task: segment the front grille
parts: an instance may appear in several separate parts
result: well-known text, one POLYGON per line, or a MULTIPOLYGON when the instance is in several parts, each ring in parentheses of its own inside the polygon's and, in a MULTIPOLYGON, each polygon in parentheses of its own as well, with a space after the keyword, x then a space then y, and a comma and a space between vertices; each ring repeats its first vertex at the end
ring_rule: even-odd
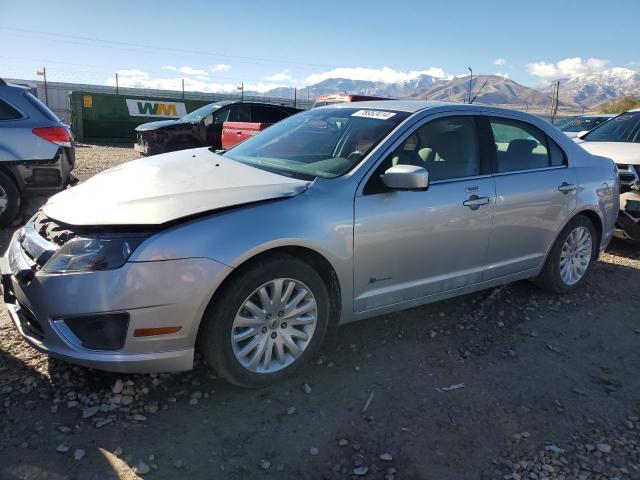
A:
POLYGON ((44 338, 44 331, 41 326, 41 325, 33 313, 29 309, 19 302, 18 303, 17 315, 23 330, 40 340, 44 338))
POLYGON ((49 218, 41 211, 40 211, 34 219, 34 227, 37 233, 48 241, 54 243, 59 246, 63 245, 74 238, 78 236, 75 232, 49 218))

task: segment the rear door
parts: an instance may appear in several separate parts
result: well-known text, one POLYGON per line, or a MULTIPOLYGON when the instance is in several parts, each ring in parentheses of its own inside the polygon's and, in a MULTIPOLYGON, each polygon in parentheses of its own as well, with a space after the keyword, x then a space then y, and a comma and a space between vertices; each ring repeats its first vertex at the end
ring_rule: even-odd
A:
POLYGON ((355 311, 360 312, 444 292, 480 282, 485 265, 495 203, 494 182, 489 170, 490 153, 481 148, 478 139, 480 135, 474 116, 445 116, 428 121, 406 136, 376 170, 366 183, 362 192, 355 197, 354 268, 355 311), (390 191, 379 178, 391 166, 400 164, 417 165, 428 169, 431 183, 426 191, 390 191))
POLYGON ((564 221, 576 207, 578 185, 575 170, 569 168, 566 155, 556 143, 537 127, 525 122, 508 118, 490 116, 485 119, 489 126, 490 135, 488 139, 495 154, 493 167, 496 192, 495 215, 484 280, 522 272, 539 267, 564 221))

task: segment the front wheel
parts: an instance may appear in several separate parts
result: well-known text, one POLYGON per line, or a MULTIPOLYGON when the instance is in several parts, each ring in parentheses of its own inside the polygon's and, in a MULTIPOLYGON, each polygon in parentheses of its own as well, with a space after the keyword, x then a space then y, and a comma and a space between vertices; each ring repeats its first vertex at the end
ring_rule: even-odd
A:
POLYGON ((260 387, 268 385, 290 375, 309 360, 318 350, 327 331, 329 316, 329 299, 327 289, 320 275, 308 264, 294 257, 286 255, 275 255, 269 258, 261 259, 238 271, 214 298, 206 313, 199 340, 200 348, 209 364, 222 376, 230 382, 243 387, 260 387))
POLYGON ((557 293, 568 293, 578 288, 584 281, 593 263, 596 259, 598 250, 596 230, 591 220, 580 214, 568 223, 557 238, 549 254, 543 269, 535 281, 538 285, 547 290, 557 293))

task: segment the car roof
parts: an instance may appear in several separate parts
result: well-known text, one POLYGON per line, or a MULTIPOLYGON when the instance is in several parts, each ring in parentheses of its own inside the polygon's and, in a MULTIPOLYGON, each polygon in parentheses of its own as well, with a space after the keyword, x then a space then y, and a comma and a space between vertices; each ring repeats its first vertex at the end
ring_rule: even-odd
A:
POLYGON ((350 108, 391 110, 412 113, 434 109, 452 109, 465 111, 485 111, 490 110, 497 113, 517 113, 530 119, 531 115, 517 110, 501 108, 479 103, 477 104, 470 104, 455 102, 432 101, 410 100, 380 100, 378 101, 368 101, 352 103, 343 103, 318 108, 350 108))
POLYGON ((611 114, 604 113, 600 114, 595 114, 581 115, 578 117, 576 118, 612 118, 618 115, 616 114, 611 114))

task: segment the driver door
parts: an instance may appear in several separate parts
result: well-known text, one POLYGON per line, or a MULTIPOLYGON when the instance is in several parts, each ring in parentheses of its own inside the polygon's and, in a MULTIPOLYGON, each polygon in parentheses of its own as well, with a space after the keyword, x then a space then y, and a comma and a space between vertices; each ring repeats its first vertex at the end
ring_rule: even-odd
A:
POLYGON ((478 140, 479 126, 473 116, 445 116, 428 121, 406 136, 400 144, 377 168, 355 200, 354 263, 354 304, 356 313, 426 297, 481 282, 490 238, 496 200, 494 182, 489 171, 490 157, 478 140), (380 177, 387 169, 396 164, 409 164, 425 167, 431 176, 427 191, 392 191, 385 187, 380 177))
POLYGON ((224 107, 214 112, 203 119, 203 123, 205 131, 206 145, 212 146, 213 148, 217 149, 221 148, 222 125, 228 119, 230 111, 230 107, 224 107))

